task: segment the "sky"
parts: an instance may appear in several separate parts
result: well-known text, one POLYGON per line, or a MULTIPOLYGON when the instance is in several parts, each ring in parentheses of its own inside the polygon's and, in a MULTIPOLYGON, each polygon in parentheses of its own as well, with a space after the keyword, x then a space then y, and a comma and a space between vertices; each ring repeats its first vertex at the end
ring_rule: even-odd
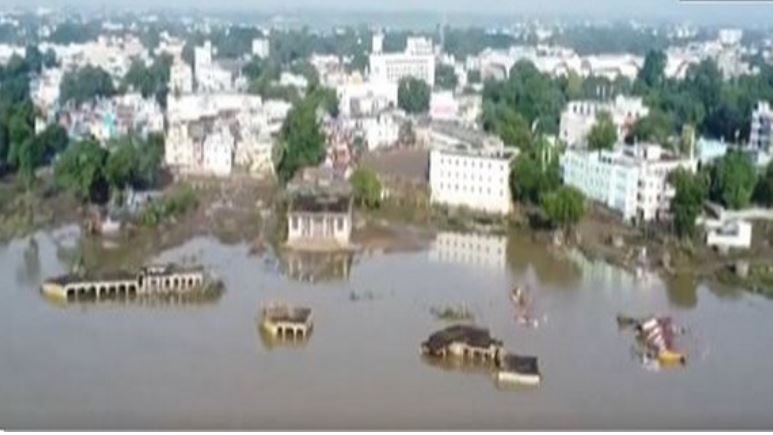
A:
POLYGON ((773 0, 744 1, 740 0, 570 0, 216 0, 122 0, 9 0, 19 6, 40 5, 79 7, 155 8, 160 6, 165 8, 209 10, 216 9, 237 9, 259 12, 309 10, 368 11, 430 11, 456 13, 527 15, 556 16, 579 16, 597 18, 669 19, 690 20, 697 23, 732 23, 773 24, 773 0))

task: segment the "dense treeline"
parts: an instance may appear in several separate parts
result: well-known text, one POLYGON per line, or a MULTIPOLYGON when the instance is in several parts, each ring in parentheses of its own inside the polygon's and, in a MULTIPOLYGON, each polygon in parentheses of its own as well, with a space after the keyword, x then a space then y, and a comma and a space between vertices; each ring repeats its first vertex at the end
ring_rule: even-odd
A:
POLYGON ((102 97, 109 97, 114 95, 116 91, 112 78, 107 72, 98 67, 87 65, 87 66, 65 73, 60 84, 60 101, 63 103, 71 102, 77 105, 95 99, 102 97))
POLYGON ((123 80, 123 87, 132 89, 141 93, 144 98, 154 98, 163 106, 165 106, 168 92, 168 85, 171 65, 173 60, 171 56, 164 55, 156 58, 150 66, 141 61, 137 60, 133 62, 123 80))

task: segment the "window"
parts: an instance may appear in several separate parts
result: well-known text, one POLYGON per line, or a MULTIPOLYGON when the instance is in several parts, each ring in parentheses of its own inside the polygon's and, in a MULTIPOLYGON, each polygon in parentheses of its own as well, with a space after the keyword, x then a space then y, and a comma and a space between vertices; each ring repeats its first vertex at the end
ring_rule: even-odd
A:
POLYGON ((344 221, 343 217, 338 217, 337 220, 337 230, 339 231, 343 231, 344 225, 344 221))

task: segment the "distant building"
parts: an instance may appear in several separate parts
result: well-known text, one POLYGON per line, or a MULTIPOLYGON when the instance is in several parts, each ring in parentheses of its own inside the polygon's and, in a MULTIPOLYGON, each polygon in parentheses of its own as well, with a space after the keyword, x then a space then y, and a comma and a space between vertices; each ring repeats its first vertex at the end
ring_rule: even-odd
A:
POLYGON ((194 52, 194 69, 196 88, 199 92, 229 92, 234 90, 234 79, 232 73, 218 64, 213 62, 213 48, 210 41, 206 41, 203 46, 195 47, 194 52))
POLYGON ((288 72, 282 72, 280 76, 280 85, 285 86, 293 87, 301 90, 305 90, 309 85, 308 80, 305 76, 299 74, 295 74, 288 72))
POLYGON ((170 69, 169 82, 169 89, 172 94, 180 94, 191 93, 193 90, 193 72, 191 67, 186 63, 180 59, 175 59, 170 69))
POLYGON ((628 133, 637 120, 648 115, 649 110, 643 103, 642 97, 626 97, 619 94, 612 102, 606 102, 586 100, 580 101, 570 101, 562 113, 560 121, 560 139, 571 147, 585 147, 587 135, 595 124, 598 114, 602 112, 609 113, 618 131, 618 139, 622 140, 628 133))
POLYGON ((268 38, 257 38, 252 41, 252 54, 257 57, 263 59, 267 59, 270 55, 270 44, 268 38))
POLYGON ((397 83, 366 81, 368 82, 356 81, 352 81, 339 85, 336 89, 339 100, 339 111, 342 116, 346 117, 369 116, 373 115, 385 109, 397 106, 397 99, 398 87, 397 83))
POLYGON ((625 221, 647 221, 664 219, 667 215, 675 190, 668 182, 668 175, 679 167, 692 171, 696 170, 696 163, 694 159, 676 156, 664 150, 661 146, 652 144, 624 145, 620 144, 614 150, 594 151, 568 149, 561 158, 564 183, 580 190, 589 198, 619 212, 625 221))
MULTIPOLYGON (((408 37, 405 51, 401 53, 384 53, 379 50, 371 53, 370 58, 370 80, 377 82, 383 82, 398 83, 402 78, 413 77, 424 81, 432 87, 435 82, 435 60, 431 41, 422 37, 408 37)), ((376 40, 374 47, 381 48, 376 40)), ((383 36, 374 36, 375 40, 383 36)))
POLYGON ((332 169, 324 168, 305 168, 288 184, 288 193, 290 197, 287 215, 288 231, 287 246, 298 250, 336 250, 349 248, 352 225, 352 193, 350 184, 345 180, 336 176, 332 169))
POLYGON ((752 113, 749 142, 747 148, 750 151, 760 151, 770 153, 773 142, 773 113, 768 102, 763 101, 759 101, 755 107, 752 113))
POLYGON ((701 137, 698 140, 696 144, 696 158, 701 165, 709 164, 718 159, 722 158, 727 152, 728 148, 728 144, 723 141, 713 139, 709 139, 701 137))
POLYGON ((457 121, 459 118, 459 104, 451 91, 438 91, 431 94, 430 103, 430 108, 429 112, 430 116, 433 120, 446 121, 457 121))
POLYGON ((223 176, 230 174, 235 166, 245 168, 255 175, 265 175, 273 172, 271 153, 273 142, 272 134, 278 131, 284 118, 289 110, 289 103, 273 100, 263 101, 260 96, 241 94, 213 93, 209 94, 186 94, 179 96, 170 95, 168 99, 168 124, 165 147, 165 162, 174 173, 223 176))
POLYGON ((363 132, 364 139, 369 150, 393 146, 399 140, 399 132, 401 123, 397 116, 391 111, 384 111, 373 116, 365 117, 355 120, 356 125, 355 129, 363 132))

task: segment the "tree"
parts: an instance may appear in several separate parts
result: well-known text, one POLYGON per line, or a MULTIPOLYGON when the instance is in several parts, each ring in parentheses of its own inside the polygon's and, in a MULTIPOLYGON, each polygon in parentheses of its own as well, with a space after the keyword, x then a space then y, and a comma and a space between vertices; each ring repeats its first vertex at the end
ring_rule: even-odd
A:
POLYGON ((675 188, 676 192, 674 197, 671 202, 671 209, 673 216, 674 227, 678 235, 684 237, 690 237, 694 236, 696 219, 700 213, 708 194, 706 179, 700 174, 694 174, 683 168, 679 168, 670 175, 670 182, 675 188))
POLYGON ((289 112, 280 131, 280 141, 282 148, 282 155, 277 166, 277 174, 282 182, 287 182, 292 178, 297 170, 305 166, 317 165, 323 160, 325 153, 324 143, 325 139, 316 116, 317 105, 312 100, 303 100, 292 108, 289 112))
POLYGON ((408 113, 420 113, 428 111, 430 98, 430 88, 428 84, 422 80, 412 77, 408 77, 400 80, 398 87, 398 106, 408 113))
POLYGON ((768 165, 764 175, 760 177, 755 190, 754 199, 760 204, 767 207, 773 206, 773 162, 768 164, 768 165))
POLYGON ((637 120, 634 125, 630 134, 629 143, 637 142, 641 141, 657 143, 657 144, 666 145, 673 134, 675 129, 674 121, 669 115, 658 109, 652 109, 648 115, 637 120))
POLYGON ((458 83, 458 78, 454 69, 453 66, 448 65, 444 64, 437 64, 435 68, 435 85, 439 88, 450 90, 454 90, 458 83))
POLYGON ((646 55, 643 66, 637 76, 637 85, 643 85, 650 88, 661 86, 665 79, 665 70, 667 58, 663 51, 656 50, 649 50, 646 55))
MULTIPOLYGON (((516 63, 509 72, 509 78, 505 81, 498 81, 486 80, 483 91, 483 101, 494 106, 503 105, 519 113, 527 122, 531 126, 538 126, 541 131, 557 134, 560 115, 566 101, 561 81, 552 79, 548 74, 543 74, 529 61, 523 60, 516 63)), ((497 124, 489 122, 488 127, 497 124)), ((502 115, 506 112, 494 112, 502 115)))
POLYGON ((539 205, 543 196, 556 190, 561 184, 560 168, 557 159, 549 153, 549 146, 542 137, 534 147, 520 154, 517 158, 511 170, 510 179, 510 185, 514 200, 535 205, 539 205))
POLYGON ((112 189, 122 189, 132 182, 136 177, 136 173, 139 159, 137 150, 135 146, 129 138, 123 138, 113 145, 114 146, 106 160, 104 171, 104 175, 107 182, 112 189))
POLYGON ((585 212, 585 197, 580 191, 573 187, 567 186, 562 186, 555 191, 548 193, 542 197, 541 204, 546 216, 553 225, 558 226, 565 230, 569 229, 578 223, 582 218, 585 212))
POLYGON ((596 116, 596 121, 587 136, 588 148, 592 150, 612 149, 617 140, 617 129, 608 112, 601 112, 596 116))
POLYGON ((737 152, 729 152, 721 159, 716 163, 711 172, 711 186, 710 195, 712 200, 719 201, 727 207, 734 209, 739 209, 747 206, 750 201, 756 185, 756 172, 752 163, 748 157, 741 153, 737 152))
POLYGON ((152 65, 148 67, 143 61, 135 60, 131 65, 129 70, 123 80, 123 87, 127 88, 131 88, 141 93, 144 98, 156 97, 160 104, 164 104, 168 90, 168 85, 172 60, 171 56, 164 55, 155 59, 152 65))
POLYGON ((132 182, 133 187, 142 189, 152 187, 157 184, 163 161, 165 141, 163 134, 157 133, 149 134, 145 141, 140 141, 136 144, 137 148, 137 165, 132 182))
POLYGON ((522 115, 513 109, 500 103, 495 105, 488 102, 483 106, 483 121, 485 129, 498 135, 507 146, 513 146, 523 150, 528 149, 531 144, 532 138, 532 134, 528 123, 522 115))
POLYGON ((352 173, 351 180, 355 199, 360 205, 371 209, 376 208, 380 205, 381 199, 381 193, 382 187, 377 175, 372 169, 360 167, 352 173))
POLYGON ((108 97, 113 95, 115 91, 112 79, 109 74, 100 68, 91 66, 87 66, 74 71, 66 73, 62 79, 60 87, 60 99, 63 103, 71 101, 78 104, 100 97, 108 97))
POLYGON ((75 143, 62 153, 55 165, 55 178, 59 186, 72 193, 82 201, 96 200, 101 201, 106 199, 107 187, 105 180, 103 168, 108 153, 94 139, 87 139, 75 143))

